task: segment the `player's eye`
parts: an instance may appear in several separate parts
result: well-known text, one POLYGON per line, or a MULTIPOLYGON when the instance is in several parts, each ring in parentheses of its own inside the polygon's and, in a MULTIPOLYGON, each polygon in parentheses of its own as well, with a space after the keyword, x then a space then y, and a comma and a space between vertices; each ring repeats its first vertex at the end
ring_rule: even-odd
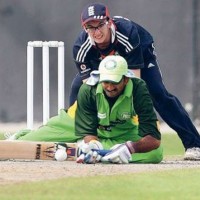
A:
POLYGON ((100 30, 103 28, 106 23, 105 21, 104 23, 100 23, 97 27, 89 26, 84 27, 87 28, 85 29, 91 32, 95 32, 97 29, 100 30))
POLYGON ((103 23, 99 24, 100 25, 96 28, 102 28, 105 24, 106 23, 103 23))

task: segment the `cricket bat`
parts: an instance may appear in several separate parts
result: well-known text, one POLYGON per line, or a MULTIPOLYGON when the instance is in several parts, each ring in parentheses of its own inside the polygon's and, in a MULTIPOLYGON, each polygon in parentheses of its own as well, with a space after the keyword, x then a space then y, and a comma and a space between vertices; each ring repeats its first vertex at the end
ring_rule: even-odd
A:
POLYGON ((42 142, 22 141, 15 140, 13 141, 1 140, 0 143, 0 160, 18 159, 43 160, 55 160, 55 152, 59 149, 61 148, 65 150, 67 154, 67 156, 66 160, 69 161, 75 161, 77 157, 77 143, 64 143, 46 142, 42 142))
MULTIPOLYGON (((31 160, 55 160, 55 154, 59 149, 63 149, 66 151, 67 155, 66 161, 75 161, 77 158, 77 154, 78 148, 77 143, 71 143, 51 142, 42 142, 24 141, 16 140, 12 141, 4 140, 0 140, 0 160, 18 159, 31 160)), ((93 149, 96 151, 102 156, 103 156, 109 152, 111 151, 109 150, 99 150, 93 149)))

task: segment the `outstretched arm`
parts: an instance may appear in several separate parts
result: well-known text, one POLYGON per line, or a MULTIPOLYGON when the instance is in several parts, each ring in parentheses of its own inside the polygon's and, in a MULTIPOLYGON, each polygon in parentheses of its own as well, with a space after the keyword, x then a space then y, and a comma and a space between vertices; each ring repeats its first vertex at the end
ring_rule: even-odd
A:
POLYGON ((150 151, 159 147, 160 145, 160 140, 157 139, 149 135, 148 135, 135 142, 129 141, 123 144, 119 144, 114 146, 112 149, 112 151, 106 154, 101 160, 106 162, 117 163, 123 163, 128 164, 131 159, 131 154, 136 153, 144 153, 150 151))

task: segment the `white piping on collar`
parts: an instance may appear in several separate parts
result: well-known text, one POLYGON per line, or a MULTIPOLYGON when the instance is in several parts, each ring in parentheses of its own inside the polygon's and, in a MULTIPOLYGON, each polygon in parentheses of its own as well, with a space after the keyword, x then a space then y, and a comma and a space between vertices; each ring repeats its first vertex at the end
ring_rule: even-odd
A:
POLYGON ((114 24, 112 22, 111 27, 111 41, 113 44, 115 40, 116 30, 114 24))

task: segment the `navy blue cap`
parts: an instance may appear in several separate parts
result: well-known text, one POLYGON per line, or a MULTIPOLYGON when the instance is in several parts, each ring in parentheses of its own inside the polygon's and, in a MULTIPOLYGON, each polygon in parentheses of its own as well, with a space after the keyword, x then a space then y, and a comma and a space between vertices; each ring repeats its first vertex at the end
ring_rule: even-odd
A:
POLYGON ((101 20, 106 19, 110 17, 109 12, 107 6, 103 5, 105 4, 97 3, 92 3, 88 5, 83 9, 81 16, 81 21, 82 25, 83 25, 88 22, 94 20, 101 20))

